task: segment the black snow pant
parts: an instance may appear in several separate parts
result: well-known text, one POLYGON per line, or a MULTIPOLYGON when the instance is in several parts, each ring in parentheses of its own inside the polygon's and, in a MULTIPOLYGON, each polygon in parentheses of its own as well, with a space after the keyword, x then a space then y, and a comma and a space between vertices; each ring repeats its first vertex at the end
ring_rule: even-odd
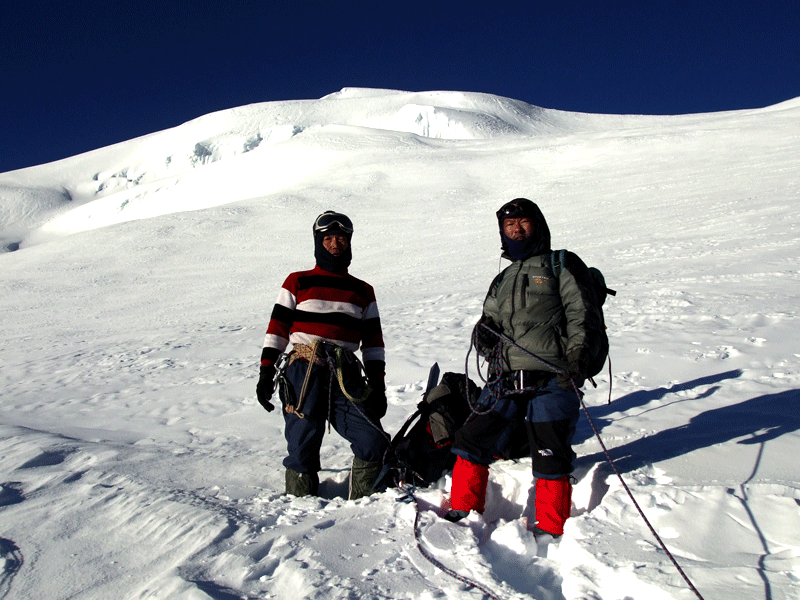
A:
POLYGON ((501 394, 499 400, 490 407, 489 390, 485 388, 479 401, 488 412, 474 416, 456 432, 453 447, 454 453, 475 464, 488 465, 504 453, 514 434, 523 423, 528 435, 533 474, 536 478, 549 479, 558 479, 572 473, 576 455, 571 448, 579 415, 580 402, 573 390, 565 390, 558 385, 556 378, 552 378, 546 386, 533 392, 517 394, 501 394))

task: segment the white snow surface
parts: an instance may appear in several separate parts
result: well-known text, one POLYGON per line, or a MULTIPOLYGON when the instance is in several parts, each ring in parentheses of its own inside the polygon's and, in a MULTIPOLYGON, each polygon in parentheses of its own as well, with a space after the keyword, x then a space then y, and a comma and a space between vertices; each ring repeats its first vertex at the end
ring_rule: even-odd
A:
MULTIPOLYGON (((185 125, 53 163, 0 174, 0 394, 0 599, 433 599, 486 597, 476 583, 499 598, 543 600, 800 599, 800 347, 800 99, 757 110, 678 116, 619 116, 566 113, 485 94, 347 89, 318 100, 257 104, 206 115, 185 125), (555 248, 568 248, 602 270, 619 295, 605 304, 613 370, 612 403, 607 403, 609 375, 587 389, 586 410, 622 477, 615 475, 585 413, 580 418, 572 515, 561 543, 538 547, 525 525, 531 515, 529 459, 493 464, 486 513, 452 525, 441 518, 450 476, 402 503, 396 489, 356 501, 345 500, 351 451, 335 432, 325 435, 320 498, 285 497, 283 418, 260 408, 254 394, 263 335, 280 285, 288 273, 313 266, 311 223, 324 209, 342 210, 355 221, 353 274, 375 286, 386 339, 389 409, 383 425, 393 435, 419 402, 429 367, 437 361, 443 370, 464 373, 470 336, 489 283, 502 265, 494 210, 519 195, 536 200, 548 220, 555 248), (423 557, 413 530, 417 509, 419 543, 428 554, 469 581, 458 581, 423 557), (666 554, 635 507, 622 480, 670 552, 666 554)), ((480 384, 475 360, 468 373, 480 384)))

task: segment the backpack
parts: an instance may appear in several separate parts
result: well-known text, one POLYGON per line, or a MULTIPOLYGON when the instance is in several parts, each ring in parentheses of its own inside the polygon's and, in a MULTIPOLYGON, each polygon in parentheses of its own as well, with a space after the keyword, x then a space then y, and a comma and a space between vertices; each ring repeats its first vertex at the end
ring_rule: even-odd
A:
MULTIPOLYGON (((596 387, 592 378, 601 372, 608 357, 609 349, 609 342, 602 308, 608 295, 616 296, 616 291, 607 287, 604 276, 600 270, 594 267, 588 267, 589 273, 598 303, 597 307, 601 318, 602 327, 600 333, 600 349, 591 359, 587 366, 588 368, 587 376, 596 387)), ((558 278, 562 272, 566 250, 563 249, 552 252, 551 257, 551 268, 556 278, 558 278)))
POLYGON ((374 489, 378 490, 406 483, 421 487, 427 486, 439 480, 445 472, 453 468, 456 456, 450 452, 455 433, 469 417, 480 393, 480 389, 464 374, 446 372, 442 377, 441 382, 428 390, 419 403, 416 410, 407 420, 391 441, 385 455, 383 468, 377 479, 374 489))

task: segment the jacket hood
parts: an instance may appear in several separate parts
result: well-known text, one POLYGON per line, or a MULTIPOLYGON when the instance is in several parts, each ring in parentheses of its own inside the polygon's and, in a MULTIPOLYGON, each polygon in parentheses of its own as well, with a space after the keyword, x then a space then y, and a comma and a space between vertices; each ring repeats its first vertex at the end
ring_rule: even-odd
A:
POLYGON ((523 260, 533 256, 543 254, 551 250, 551 238, 550 231, 543 213, 535 203, 525 198, 517 198, 503 205, 496 213, 501 241, 502 257, 512 261, 523 260), (503 222, 505 218, 524 217, 530 218, 534 227, 533 235, 521 241, 515 241, 506 236, 503 229, 503 222))

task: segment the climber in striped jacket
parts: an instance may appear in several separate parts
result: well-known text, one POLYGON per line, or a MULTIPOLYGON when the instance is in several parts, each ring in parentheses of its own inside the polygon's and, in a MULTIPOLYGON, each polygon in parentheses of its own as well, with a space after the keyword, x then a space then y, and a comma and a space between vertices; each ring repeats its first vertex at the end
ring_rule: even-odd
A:
POLYGON ((313 225, 316 265, 312 270, 290 273, 280 290, 268 326, 262 351, 257 396, 263 407, 270 411, 278 359, 291 344, 292 349, 278 379, 284 383, 280 389, 288 451, 284 464, 286 471, 286 493, 297 496, 314 495, 318 492, 320 463, 319 451, 327 422, 350 443, 354 456, 351 471, 349 498, 353 499, 369 494, 382 466, 382 457, 388 443, 388 437, 379 422, 386 412, 385 377, 385 351, 379 314, 373 287, 347 273, 352 257, 351 241, 353 232, 352 222, 343 214, 330 211, 319 216, 313 225), (355 353, 360 348, 366 381, 355 353))

